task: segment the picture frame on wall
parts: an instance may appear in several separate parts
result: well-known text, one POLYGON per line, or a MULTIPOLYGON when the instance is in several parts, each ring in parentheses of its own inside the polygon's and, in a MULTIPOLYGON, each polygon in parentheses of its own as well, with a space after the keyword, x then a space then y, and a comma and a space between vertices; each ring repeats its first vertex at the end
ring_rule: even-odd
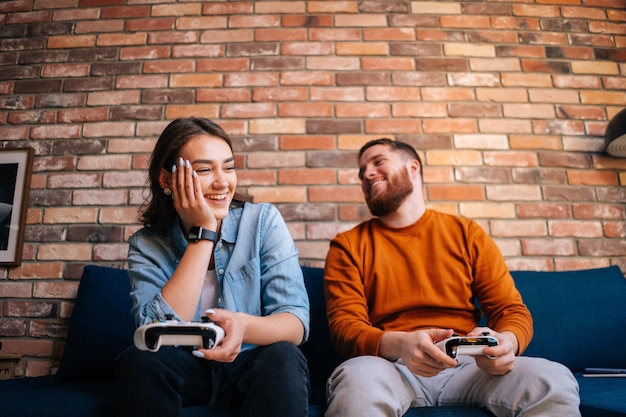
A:
POLYGON ((0 266, 16 266, 21 265, 27 209, 34 153, 34 148, 6 148, 0 149, 0 266))

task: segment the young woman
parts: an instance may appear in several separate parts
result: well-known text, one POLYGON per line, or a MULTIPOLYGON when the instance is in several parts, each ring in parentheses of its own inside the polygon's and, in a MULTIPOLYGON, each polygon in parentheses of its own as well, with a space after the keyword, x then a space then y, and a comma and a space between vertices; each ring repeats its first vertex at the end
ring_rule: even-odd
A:
POLYGON ((199 322, 204 315, 224 329, 226 338, 215 348, 194 350, 163 345, 157 352, 141 351, 131 345, 118 359, 116 376, 119 398, 119 414, 126 416, 180 416, 182 407, 187 405, 220 404, 241 406, 241 416, 306 416, 309 386, 306 360, 297 347, 309 336, 309 304, 295 245, 278 210, 270 204, 255 204, 236 192, 237 179, 231 141, 222 128, 211 120, 199 117, 174 120, 165 129, 157 141, 149 167, 150 197, 142 212, 143 227, 129 239, 129 274, 131 282, 132 311, 138 325, 169 319, 199 322))

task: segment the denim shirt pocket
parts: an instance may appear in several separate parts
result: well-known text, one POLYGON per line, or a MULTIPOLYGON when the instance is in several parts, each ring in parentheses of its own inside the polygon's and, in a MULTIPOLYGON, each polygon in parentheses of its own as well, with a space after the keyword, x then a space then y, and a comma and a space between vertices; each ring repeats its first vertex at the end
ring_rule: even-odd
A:
POLYGON ((243 312, 248 314, 260 316, 262 311, 261 308, 261 301, 262 297, 261 290, 261 270, 258 258, 253 258, 237 268, 226 268, 223 284, 223 295, 224 307, 231 311, 243 312))

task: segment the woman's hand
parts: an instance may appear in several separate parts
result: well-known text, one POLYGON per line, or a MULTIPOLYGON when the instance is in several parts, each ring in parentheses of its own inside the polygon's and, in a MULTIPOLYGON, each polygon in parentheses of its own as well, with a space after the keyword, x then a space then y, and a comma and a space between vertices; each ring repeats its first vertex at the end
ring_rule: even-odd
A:
POLYGON ((212 309, 207 311, 207 315, 213 322, 224 330, 225 335, 221 342, 216 346, 211 349, 199 349, 195 351, 193 355, 218 362, 233 362, 241 351, 245 332, 243 324, 237 317, 237 315, 227 310, 219 309, 212 309))
POLYGON ((172 166, 171 181, 173 204, 182 222, 186 227, 197 226, 201 226, 207 229, 215 231, 217 228, 217 220, 213 211, 206 200, 203 194, 202 185, 196 173, 191 166, 189 160, 183 160, 183 158, 179 158, 178 165, 172 166))
POLYGON ((287 312, 283 312, 265 316, 258 316, 241 313, 235 313, 221 309, 209 309, 206 314, 209 319, 224 330, 225 336, 221 343, 212 349, 201 349, 194 351, 194 355, 207 359, 222 362, 232 362, 241 351, 243 343, 263 346, 282 341, 288 342, 298 345, 304 340, 304 327, 301 321, 294 315, 287 312))

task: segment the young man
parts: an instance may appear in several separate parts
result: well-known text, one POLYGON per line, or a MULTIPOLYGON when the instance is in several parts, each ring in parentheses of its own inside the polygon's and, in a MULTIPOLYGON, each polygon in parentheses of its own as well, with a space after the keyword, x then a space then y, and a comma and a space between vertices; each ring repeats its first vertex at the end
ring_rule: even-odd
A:
POLYGON ((532 319, 494 242, 474 221, 426 209, 422 188, 421 160, 410 144, 379 138, 364 145, 359 152, 359 176, 367 204, 374 217, 333 239, 326 261, 325 282, 328 320, 333 341, 340 352, 350 358, 334 371, 328 382, 328 406, 326 417, 401 416, 411 407, 480 405, 498 416, 580 416, 577 382, 569 370, 560 364, 540 358, 520 357, 532 338, 532 319), (454 334, 476 336, 486 333, 500 341, 498 346, 484 348, 483 355, 450 357, 434 344, 454 334), (488 327, 476 327, 481 313, 473 306, 476 298, 488 319, 488 327))

